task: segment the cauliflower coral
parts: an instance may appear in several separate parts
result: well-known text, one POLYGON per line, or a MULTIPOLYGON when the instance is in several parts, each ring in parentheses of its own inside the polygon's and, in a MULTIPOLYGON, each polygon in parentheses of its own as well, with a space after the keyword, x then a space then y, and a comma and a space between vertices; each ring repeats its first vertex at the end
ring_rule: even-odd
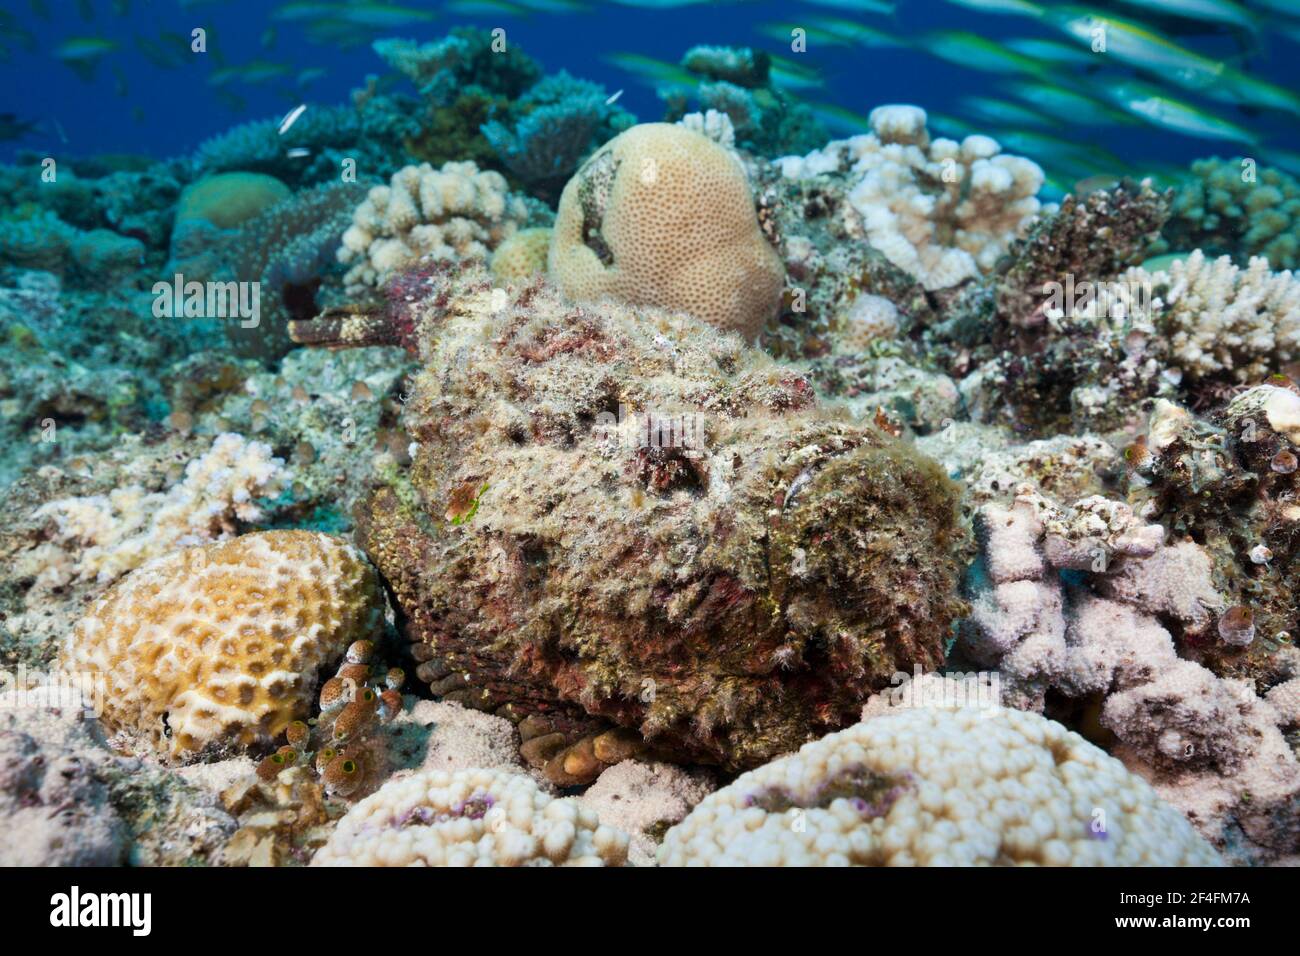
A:
POLYGON ((1220 858, 1179 813, 1162 802, 1148 784, 1128 772, 1121 763, 1061 725, 1034 714, 1002 708, 904 709, 889 712, 805 745, 800 751, 740 776, 733 784, 703 799, 683 822, 668 831, 658 854, 661 865, 747 865, 1216 865, 1220 858))
POLYGON ((311 863, 315 866, 623 865, 627 859, 628 837, 621 832, 599 824, 596 814, 573 799, 555 799, 542 792, 531 778, 509 770, 470 769, 452 772, 429 771, 393 780, 352 808, 311 863))
POLYGON ((926 111, 912 105, 879 106, 870 113, 872 133, 837 141, 804 157, 792 156, 777 160, 785 177, 795 179, 847 171, 856 181, 848 195, 849 203, 861 219, 869 242, 895 265, 913 275, 929 290, 947 288, 990 271, 1014 240, 1023 236, 1043 208, 1036 196, 1045 179, 1040 166, 1025 158, 1001 154, 999 144, 988 136, 971 135, 959 143, 949 139, 929 139, 926 111))
POLYGON ((496 171, 480 171, 473 161, 445 163, 438 171, 427 163, 403 167, 392 176, 389 186, 375 186, 354 212, 352 225, 345 231, 336 258, 350 267, 344 277, 348 292, 354 294, 381 284, 388 275, 425 257, 438 261, 456 261, 468 258, 482 259, 529 220, 529 211, 524 199, 509 192, 504 177, 496 171))

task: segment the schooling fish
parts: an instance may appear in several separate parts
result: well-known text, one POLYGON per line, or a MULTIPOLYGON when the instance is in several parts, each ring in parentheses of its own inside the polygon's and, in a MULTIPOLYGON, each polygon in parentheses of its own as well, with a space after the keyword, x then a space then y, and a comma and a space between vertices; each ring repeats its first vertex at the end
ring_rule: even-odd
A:
POLYGON ((1023 101, 1057 116, 1088 125, 1130 125, 1138 122, 1129 115, 1077 91, 1042 82, 1022 82, 1006 83, 1006 89, 1023 101))
POLYGON ((324 77, 327 73, 326 69, 318 67, 309 67, 299 72, 296 82, 299 87, 304 87, 324 77))
POLYGON ((983 13, 1035 17, 1041 12, 1041 7, 1027 0, 947 0, 947 2, 983 13))
POLYGON ((1041 68, 1035 60, 1007 48, 1003 45, 966 31, 939 31, 924 35, 918 48, 923 49, 935 56, 957 65, 987 72, 1037 74, 1041 68))
MULTIPOLYGON (((850 43, 869 48, 903 47, 908 45, 906 41, 876 28, 843 19, 820 17, 811 17, 806 19, 810 25, 846 43, 850 43)), ((789 37, 788 30, 785 37, 789 37)))
POLYGON ((88 82, 92 79, 96 64, 105 56, 115 51, 118 47, 116 42, 99 37, 74 37, 66 40, 54 49, 55 56, 75 71, 82 80, 88 82))
POLYGON ((1250 144, 1258 141, 1254 133, 1198 107, 1169 97, 1158 87, 1134 79, 1108 83, 1098 89, 1118 106, 1153 125, 1194 137, 1226 140, 1250 144))
POLYGON ((816 71, 783 57, 772 55, 771 60, 770 76, 774 85, 786 89, 811 89, 823 87, 824 82, 816 71))
POLYGON ((601 57, 607 62, 636 76, 651 85, 657 85, 694 91, 698 78, 680 66, 636 53, 611 53, 601 57))
POLYGON ((1051 128, 1059 125, 1057 121, 1025 107, 994 98, 979 96, 965 96, 958 100, 965 113, 995 123, 1046 128, 1051 128))
POLYGON ((803 0, 805 3, 859 13, 872 13, 890 16, 895 13, 896 4, 887 0, 803 0))
POLYGON ((1256 16, 1239 4, 1230 0, 1120 0, 1121 4, 1158 15, 1173 15, 1210 24, 1219 24, 1241 28, 1251 33, 1259 32, 1259 23, 1256 16))
POLYGON ((838 105, 822 103, 809 103, 809 108, 813 113, 829 130, 842 132, 850 135, 869 132, 871 128, 869 118, 860 115, 838 105))
POLYGON ((1095 50, 1096 57, 1110 56, 1130 66, 1159 76, 1163 79, 1188 89, 1205 90, 1218 81, 1225 68, 1223 63, 1201 55, 1156 35, 1141 25, 1109 16, 1098 15, 1078 7, 1045 8, 1041 19, 1095 50))
POLYGON ((234 82, 256 84, 284 77, 292 71, 286 65, 265 61, 252 61, 238 66, 224 67, 213 71, 208 78, 208 84, 212 86, 222 86, 234 82))
POLYGON ((1077 46, 1051 40, 1036 38, 1013 38, 1002 42, 1011 50, 1041 62, 1054 65, 1079 65, 1094 66, 1099 64, 1093 53, 1077 46))

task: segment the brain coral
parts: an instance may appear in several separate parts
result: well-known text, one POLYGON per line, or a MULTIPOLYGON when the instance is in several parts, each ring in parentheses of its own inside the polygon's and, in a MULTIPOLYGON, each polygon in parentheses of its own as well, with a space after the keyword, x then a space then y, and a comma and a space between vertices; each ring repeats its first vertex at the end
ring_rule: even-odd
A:
POLYGON ((1057 723, 1030 713, 1000 708, 897 709, 806 745, 798 752, 743 775, 731 785, 705 798, 684 821, 668 831, 659 852, 660 863, 668 865, 1159 865, 1215 865, 1219 858, 1179 813, 1162 802, 1147 783, 1127 771, 1121 763, 1057 723))
POLYGON ((572 799, 554 799, 542 792, 531 778, 508 770, 472 769, 453 772, 429 771, 394 780, 352 808, 311 863, 316 866, 618 865, 626 863, 629 838, 621 832, 599 824, 596 814, 572 799))
POLYGON ((619 135, 595 153, 570 180, 561 197, 549 259, 551 278, 574 300, 591 301, 607 296, 627 303, 683 311, 752 342, 779 307, 784 279, 781 261, 761 234, 746 173, 736 156, 704 135, 673 124, 641 124, 619 135))
POLYGON ((349 291, 354 294, 382 283, 387 276, 425 256, 441 262, 469 258, 483 258, 527 221, 530 211, 522 198, 508 192, 504 176, 494 171, 480 171, 473 162, 446 162, 438 171, 428 164, 404 167, 393 175, 389 186, 375 186, 355 211, 352 224, 344 233, 337 259, 350 267, 344 278, 349 291))
POLYGON ((176 219, 177 224, 198 219, 205 220, 222 229, 232 228, 257 215, 272 205, 289 197, 292 193, 286 185, 274 177, 260 173, 244 172, 229 172, 206 177, 186 187, 178 201, 176 219))
POLYGON ((362 554, 342 539, 307 531, 268 531, 172 553, 138 568, 93 605, 68 638, 61 657, 62 670, 80 675, 102 674, 108 683, 102 720, 134 750, 152 750, 165 759, 189 760, 209 750, 270 741, 294 720, 308 715, 319 669, 337 659, 352 641, 368 637, 382 618, 382 599, 375 573, 362 554))

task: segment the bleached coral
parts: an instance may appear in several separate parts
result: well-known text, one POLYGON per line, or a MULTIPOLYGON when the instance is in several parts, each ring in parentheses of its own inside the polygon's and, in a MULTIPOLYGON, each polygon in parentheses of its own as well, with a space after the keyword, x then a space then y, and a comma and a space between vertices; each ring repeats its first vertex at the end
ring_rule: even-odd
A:
POLYGON ((526 223, 530 213, 523 198, 509 192, 503 175, 494 171, 482 171, 471 161, 445 163, 438 171, 427 163, 405 167, 394 174, 388 186, 375 186, 354 212, 352 225, 345 231, 337 254, 340 262, 351 266, 343 278, 350 294, 382 284, 386 276, 423 258, 442 262, 484 258, 526 223))
POLYGON ((1240 268, 1226 255, 1210 261, 1199 249, 1184 259, 1175 259, 1166 270, 1150 274, 1139 268, 1125 274, 1128 285, 1147 284, 1161 294, 1153 303, 1158 331, 1168 339, 1172 360, 1187 376, 1198 378, 1225 373, 1241 384, 1257 381, 1286 364, 1300 360, 1300 281, 1288 271, 1271 273, 1267 259, 1254 257, 1246 268, 1240 268))
POLYGON ((897 266, 911 274, 931 290, 946 288, 990 271, 1014 240, 1023 236, 1043 208, 1036 196, 1044 181, 1043 171, 1029 159, 1002 154, 998 143, 986 136, 969 136, 960 143, 945 138, 930 140, 925 111, 915 106, 891 105, 874 108, 870 117, 873 132, 828 144, 824 149, 804 157, 786 157, 778 161, 786 178, 805 178, 829 172, 846 172, 857 179, 847 198, 862 220, 869 242, 897 266))
POLYGON ((1281 733, 1289 718, 1286 694, 1265 701, 1248 681, 1220 677, 1203 665, 1179 657, 1170 628, 1183 640, 1228 642, 1233 635, 1223 624, 1233 613, 1215 587, 1210 555, 1190 539, 1166 544, 1161 526, 1145 524, 1124 505, 1094 496, 1066 509, 1023 487, 1010 508, 988 503, 977 514, 987 583, 977 594, 959 640, 960 651, 980 665, 998 668, 1009 703, 1041 712, 1050 691, 1097 710, 1093 729, 1116 741, 1116 751, 1130 768, 1146 777, 1217 846, 1233 844, 1251 860, 1265 860, 1300 848, 1300 831, 1289 808, 1300 802, 1300 766, 1281 733), (1247 829, 1249 840, 1232 837, 1233 830, 1247 829))
POLYGON ((453 772, 430 771, 391 781, 376 793, 358 803, 342 820, 326 845, 313 857, 312 866, 624 865, 629 842, 626 834, 601 824, 594 812, 572 799, 555 799, 542 792, 530 777, 504 770, 474 769, 453 772))
POLYGON ((260 521, 263 512, 255 499, 278 495, 289 477, 282 460, 273 456, 270 446, 232 433, 219 434, 206 454, 188 463, 183 480, 165 492, 147 492, 138 485, 119 487, 104 495, 59 499, 43 505, 35 515, 51 519, 53 535, 23 557, 42 587, 60 587, 74 580, 93 579, 106 583, 156 557, 186 546, 223 539, 234 533, 239 524, 260 521))
POLYGON ((634 760, 625 760, 608 768, 580 797, 581 803, 595 811, 601 822, 631 835, 629 860, 636 865, 653 865, 656 846, 652 831, 668 824, 675 824, 716 787, 705 772, 688 770, 672 764, 634 760))
POLYGON ((733 784, 704 799, 682 823, 669 830, 658 855, 665 865, 1215 865, 1217 854, 1176 811, 1162 802, 1147 784, 1092 744, 1053 721, 1017 710, 969 708, 894 710, 808 744, 798 752, 740 776, 733 784))
POLYGON ((678 121, 679 125, 703 135, 729 150, 735 148, 735 130, 729 114, 713 109, 702 112, 687 113, 678 121))

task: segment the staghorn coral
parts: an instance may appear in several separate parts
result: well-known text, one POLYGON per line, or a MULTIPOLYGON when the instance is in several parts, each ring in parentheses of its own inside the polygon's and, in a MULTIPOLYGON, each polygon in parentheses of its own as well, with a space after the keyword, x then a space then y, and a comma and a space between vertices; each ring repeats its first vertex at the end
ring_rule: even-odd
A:
POLYGON ((138 485, 119 486, 102 495, 53 500, 39 507, 34 517, 46 520, 53 528, 50 538, 20 558, 36 576, 39 587, 59 587, 79 578, 108 582, 158 556, 194 544, 228 537, 240 522, 251 523, 263 517, 256 498, 278 494, 285 479, 282 460, 272 457, 269 446, 232 433, 217 435, 206 453, 186 464, 183 480, 166 491, 149 491, 138 485))
POLYGON ((305 716, 318 673, 355 640, 369 637, 382 618, 383 600, 374 571, 360 552, 340 539, 309 532, 272 530, 162 556, 140 567, 95 603, 69 636, 60 656, 60 670, 75 675, 101 675, 108 685, 102 721, 130 749, 181 763, 231 748, 252 746, 271 741, 293 721, 305 716))
POLYGON ((724 330, 736 332, 752 341, 779 307, 783 276, 780 262, 758 228, 751 191, 743 167, 732 154, 700 134, 672 124, 642 124, 614 138, 589 159, 567 185, 560 201, 550 252, 549 275, 566 294, 578 301, 595 301, 607 295, 627 303, 685 311, 724 330))
POLYGON ((425 257, 434 261, 454 261, 484 257, 529 221, 529 208, 520 196, 508 192, 504 178, 498 172, 480 171, 473 162, 447 163, 438 171, 427 164, 406 167, 394 174, 389 186, 375 186, 354 212, 352 224, 344 231, 337 259, 350 267, 343 280, 353 295, 382 284, 387 276, 425 257))
POLYGON ((999 145, 987 136, 969 136, 960 144, 948 139, 930 140, 924 110, 911 106, 892 105, 875 108, 871 114, 872 133, 830 143, 823 150, 778 160, 783 174, 791 180, 838 172, 852 179, 847 201, 862 220, 868 241, 897 266, 918 279, 929 290, 945 289, 990 271, 1013 241, 1024 234, 1042 209, 1036 195, 1043 182, 1043 172, 1030 160, 1001 154, 999 145))
POLYGON ((668 831, 658 855, 661 865, 763 866, 852 865, 1045 865, 1102 866, 1215 865, 1221 861, 1209 845, 1140 778, 1128 772, 1120 763, 1059 724, 1031 714, 1001 708, 909 709, 888 712, 804 746, 800 751, 754 770, 701 801, 685 820, 668 831))
POLYGON ((327 844, 315 855, 311 865, 318 866, 620 865, 627 861, 628 835, 599 824, 595 813, 571 799, 554 799, 543 793, 529 777, 503 770, 474 769, 452 772, 430 771, 393 781, 360 803, 343 818, 327 844))
POLYGON ((348 316, 294 324, 296 338, 340 345, 387 334, 420 350, 424 364, 405 409, 404 424, 414 443, 411 471, 393 473, 377 491, 359 525, 359 540, 390 583, 417 646, 418 676, 465 704, 590 727, 594 718, 640 731, 653 749, 734 767, 750 766, 854 717, 862 699, 902 666, 938 664, 949 625, 961 607, 952 590, 963 533, 956 521, 954 489, 934 464, 874 428, 816 408, 808 382, 690 316, 604 304, 597 309, 577 309, 540 282, 503 298, 481 271, 421 277, 422 299, 361 323, 348 316))
POLYGON ((1238 157, 1222 161, 1216 157, 1192 162, 1191 173, 1176 188, 1169 220, 1164 229, 1165 249, 1200 250, 1210 258, 1226 255, 1243 268, 1255 257, 1263 257, 1275 271, 1300 269, 1300 183, 1292 176, 1276 168, 1256 169, 1254 161, 1238 157))

